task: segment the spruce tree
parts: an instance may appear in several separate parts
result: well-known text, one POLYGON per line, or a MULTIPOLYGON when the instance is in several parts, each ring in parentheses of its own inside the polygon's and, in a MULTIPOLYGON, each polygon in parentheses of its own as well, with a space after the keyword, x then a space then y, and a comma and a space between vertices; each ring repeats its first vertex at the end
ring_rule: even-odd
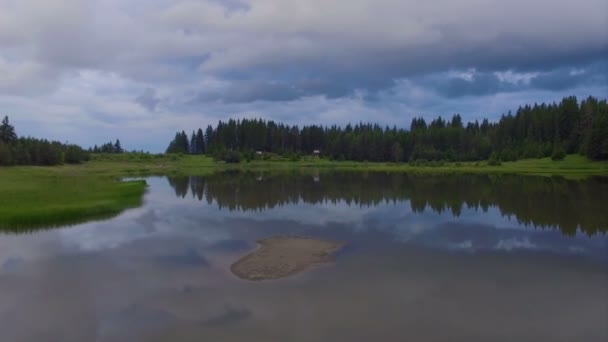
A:
POLYGON ((192 131, 189 147, 189 153, 192 154, 196 154, 200 153, 197 151, 197 144, 195 131, 192 131))
POLYGON ((119 154, 124 152, 121 145, 119 140, 117 139, 114 145, 113 146, 113 153, 119 154))
POLYGON ((0 141, 5 142, 3 143, 9 144, 14 143, 17 139, 17 135, 16 135, 14 127, 10 125, 8 116, 5 116, 0 127, 0 141))
POLYGON ((205 146, 205 140, 202 129, 200 128, 199 128, 196 134, 196 146, 197 154, 202 154, 206 153, 205 146))

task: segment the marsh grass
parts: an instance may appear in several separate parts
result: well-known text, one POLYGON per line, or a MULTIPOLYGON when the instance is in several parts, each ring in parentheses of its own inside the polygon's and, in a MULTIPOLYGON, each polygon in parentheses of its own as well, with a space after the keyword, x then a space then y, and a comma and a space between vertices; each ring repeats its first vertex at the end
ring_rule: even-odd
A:
POLYGON ((547 176, 561 176, 565 178, 584 178, 590 176, 608 176, 608 162, 594 162, 580 155, 569 155, 563 160, 555 161, 550 158, 520 160, 513 162, 503 162, 498 165, 492 165, 487 161, 463 162, 453 162, 441 161, 402 163, 384 163, 341 161, 332 161, 324 159, 305 159, 295 162, 279 161, 273 162, 257 161, 236 166, 242 170, 288 169, 299 168, 315 168, 320 170, 329 169, 392 172, 401 172, 427 174, 443 174, 466 173, 493 174, 523 174, 547 176))
POLYGON ((81 171, 76 167, 20 167, 0 169, 0 230, 18 232, 41 228, 80 223, 91 220, 111 217, 120 213, 128 208, 141 206, 146 185, 144 180, 123 182, 114 177, 89 175, 81 171))
POLYGON ((287 158, 272 158, 268 160, 254 160, 237 164, 229 164, 221 162, 215 162, 211 157, 183 155, 157 156, 151 159, 139 159, 132 156, 109 155, 102 158, 93 157, 92 161, 85 164, 71 167, 79 172, 85 172, 90 175, 100 175, 117 177, 124 176, 177 175, 206 175, 216 171, 231 170, 254 171, 312 169, 325 170, 337 169, 342 170, 421 173, 428 174, 475 173, 525 174, 551 176, 560 176, 568 178, 584 178, 590 176, 608 176, 608 162, 594 162, 581 155, 567 155, 564 160, 555 161, 550 158, 532 159, 527 159, 510 162, 503 162, 499 165, 492 165, 487 161, 459 162, 438 161, 430 162, 415 161, 411 163, 338 161, 304 156, 296 161, 292 161, 287 158))

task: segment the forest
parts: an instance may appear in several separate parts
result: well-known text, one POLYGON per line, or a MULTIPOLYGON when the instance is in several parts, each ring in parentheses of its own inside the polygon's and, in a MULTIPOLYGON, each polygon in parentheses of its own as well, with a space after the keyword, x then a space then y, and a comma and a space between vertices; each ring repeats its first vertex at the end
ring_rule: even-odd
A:
MULTIPOLYGON (((501 161, 512 161, 520 159, 550 157, 555 160, 563 159, 566 154, 582 154, 593 160, 608 160, 608 105, 606 100, 589 97, 579 102, 576 97, 570 96, 558 103, 526 105, 504 115, 496 122, 486 120, 464 123, 460 114, 455 114, 449 119, 438 117, 428 122, 422 117, 413 118, 409 128, 385 127, 371 123, 360 123, 343 127, 336 126, 310 125, 299 127, 262 119, 249 119, 221 121, 214 127, 199 128, 189 136, 184 131, 176 133, 166 150, 167 154, 206 154, 227 162, 237 162, 277 154, 296 160, 301 156, 315 154, 334 160, 385 162, 450 161, 469 161, 488 160, 490 165, 499 165, 501 161)), ((118 139, 86 150, 77 145, 28 137, 19 137, 7 116, 0 125, 0 165, 56 165, 64 163, 80 163, 89 159, 91 153, 115 154, 125 152, 118 139)))
POLYGON ((300 127, 259 119, 251 119, 220 121, 215 127, 209 126, 193 131, 189 138, 185 131, 177 132, 167 149, 166 153, 201 154, 210 154, 220 161, 237 162, 244 158, 249 160, 255 157, 257 152, 292 156, 309 155, 318 150, 322 156, 335 160, 372 161, 390 161, 394 162, 443 160, 450 161, 465 161, 488 160, 493 164, 527 158, 551 157, 555 160, 563 159, 566 154, 579 153, 593 160, 608 160, 608 103, 591 96, 579 102, 573 95, 557 103, 528 105, 518 108, 514 114, 510 112, 501 116, 497 123, 487 120, 464 123, 460 114, 455 114, 450 119, 436 118, 428 123, 423 117, 414 118, 409 128, 383 127, 377 124, 367 123, 350 124, 344 127, 315 125, 300 127))
POLYGON ((21 165, 37 165, 44 166, 57 165, 65 163, 74 164, 80 163, 89 159, 89 153, 76 144, 66 144, 56 141, 51 141, 29 137, 18 137, 14 127, 9 123, 9 118, 5 116, 0 125, 0 166, 21 165))
POLYGON ((76 164, 90 160, 90 153, 118 154, 126 152, 122 147, 119 138, 114 143, 110 142, 98 146, 96 145, 86 150, 75 144, 70 144, 29 137, 18 137, 14 126, 10 124, 9 119, 6 115, 0 125, 0 166, 23 165, 29 165, 48 166, 64 164, 76 164))

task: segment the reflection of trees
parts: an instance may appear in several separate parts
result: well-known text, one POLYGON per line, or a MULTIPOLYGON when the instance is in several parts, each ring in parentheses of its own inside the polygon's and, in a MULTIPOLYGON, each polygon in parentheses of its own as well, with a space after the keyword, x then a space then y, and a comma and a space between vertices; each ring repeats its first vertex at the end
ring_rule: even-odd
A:
POLYGON ((370 173, 350 172, 322 173, 317 183, 313 176, 296 173, 282 173, 261 175, 250 172, 230 172, 201 177, 185 177, 169 178, 169 183, 175 190, 177 196, 183 197, 190 191, 194 197, 211 203, 215 201, 219 207, 231 210, 262 210, 293 203, 321 204, 342 201, 352 205, 373 206, 386 202, 394 202, 408 200, 414 213, 429 209, 439 213, 446 212, 459 216, 463 207, 486 210, 491 206, 497 206, 503 215, 513 216, 521 223, 542 227, 560 228, 565 234, 574 234, 578 226, 588 234, 606 232, 608 225, 608 212, 605 207, 608 202, 608 178, 594 178, 582 181, 575 181, 556 178, 507 175, 465 175, 429 176, 393 173, 370 173))
POLYGON ((169 184, 174 188, 176 195, 177 196, 183 198, 187 195, 188 192, 189 180, 187 177, 168 177, 169 184))

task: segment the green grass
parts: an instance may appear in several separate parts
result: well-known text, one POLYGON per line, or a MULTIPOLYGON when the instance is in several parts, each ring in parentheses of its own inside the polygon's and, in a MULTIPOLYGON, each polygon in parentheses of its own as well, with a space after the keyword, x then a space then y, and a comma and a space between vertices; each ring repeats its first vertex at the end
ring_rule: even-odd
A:
POLYGON ((32 229, 79 223, 91 220, 111 217, 120 213, 128 208, 140 206, 142 202, 146 186, 145 181, 137 181, 121 182, 115 177, 89 175, 84 168, 76 166, 61 166, 59 167, 22 167, 0 168, 0 230, 20 232, 32 229))
POLYGON ((126 155, 113 155, 95 159, 87 164, 76 166, 90 174, 118 176, 136 176, 173 174, 190 175, 200 175, 207 174, 220 170, 236 169, 241 170, 279 170, 312 168, 319 169, 361 170, 370 171, 424 173, 436 174, 463 173, 500 173, 560 176, 571 178, 583 178, 588 176, 599 175, 608 176, 608 162, 595 162, 579 155, 568 155, 563 161, 554 161, 549 158, 520 160, 513 162, 504 162, 499 166, 490 166, 486 161, 474 162, 431 162, 424 165, 412 165, 408 163, 389 163, 338 161, 309 157, 305 157, 298 161, 290 161, 286 158, 274 158, 268 161, 258 160, 236 164, 215 163, 211 158, 204 156, 161 156, 146 160, 138 160, 126 155))
POLYGON ((97 156, 90 162, 80 165, 69 165, 50 167, 16 167, 0 168, 0 230, 19 231, 36 228, 78 223, 94 219, 106 218, 120 213, 125 209, 141 205, 145 188, 144 181, 120 182, 120 178, 135 176, 164 175, 203 175, 223 170, 248 170, 253 171, 314 169, 319 170, 334 170, 398 172, 433 174, 474 173, 504 173, 584 178, 590 176, 608 176, 608 162, 593 162, 582 156, 569 155, 562 161, 553 161, 549 158, 522 160, 514 162, 505 162, 500 166, 488 166, 487 162, 435 163, 424 166, 407 164, 337 161, 308 157, 295 162, 276 158, 270 161, 255 161, 236 164, 217 163, 205 156, 160 156, 141 158, 125 155, 97 156))

